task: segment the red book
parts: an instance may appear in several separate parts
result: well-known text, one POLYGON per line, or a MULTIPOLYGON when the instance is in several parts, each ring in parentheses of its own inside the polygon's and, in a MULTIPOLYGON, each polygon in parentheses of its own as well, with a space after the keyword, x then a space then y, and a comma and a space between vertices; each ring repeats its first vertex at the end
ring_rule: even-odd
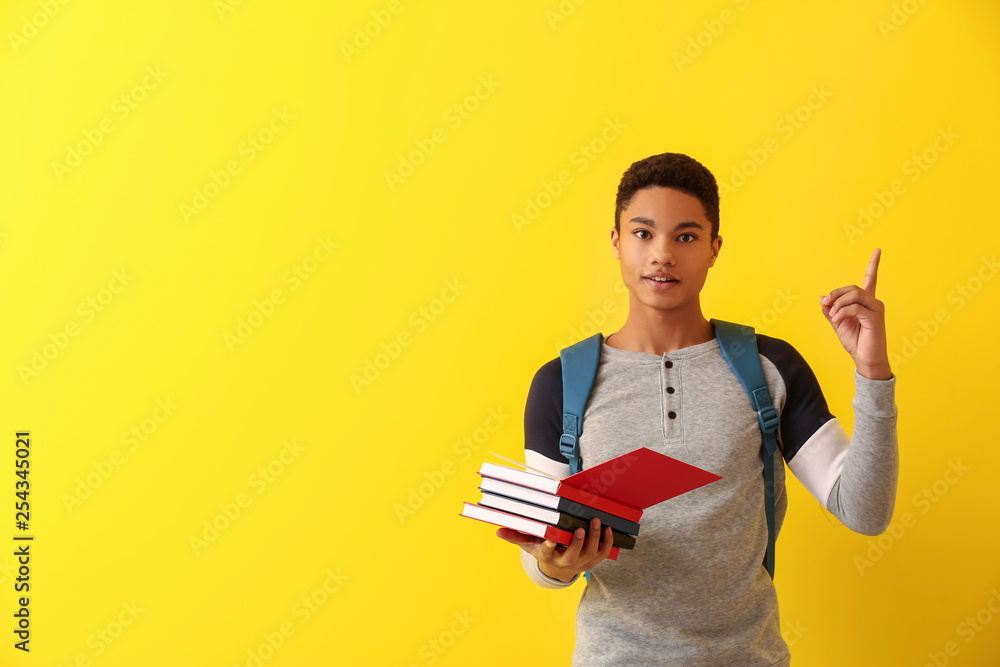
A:
POLYGON ((549 493, 613 514, 629 521, 638 522, 644 509, 664 501, 718 480, 720 476, 643 447, 559 480, 536 473, 485 462, 479 471, 482 476, 499 479, 549 493))
MULTIPOLYGON (((550 540, 567 547, 574 536, 571 532, 536 520, 471 503, 465 501, 462 516, 513 529, 519 532, 550 540)), ((612 547, 608 560, 616 560, 619 553, 619 547, 612 547)))

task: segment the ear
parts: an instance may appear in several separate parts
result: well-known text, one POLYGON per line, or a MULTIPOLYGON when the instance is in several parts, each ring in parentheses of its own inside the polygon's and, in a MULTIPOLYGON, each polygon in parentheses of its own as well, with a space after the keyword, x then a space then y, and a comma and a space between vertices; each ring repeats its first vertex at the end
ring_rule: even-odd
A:
POLYGON ((717 236, 713 241, 711 245, 711 249, 712 253, 709 266, 712 267, 715 263, 722 245, 723 240, 721 236, 717 236))
POLYGON ((611 240, 614 254, 615 258, 620 260, 619 242, 620 238, 618 230, 612 227, 611 232, 611 240))

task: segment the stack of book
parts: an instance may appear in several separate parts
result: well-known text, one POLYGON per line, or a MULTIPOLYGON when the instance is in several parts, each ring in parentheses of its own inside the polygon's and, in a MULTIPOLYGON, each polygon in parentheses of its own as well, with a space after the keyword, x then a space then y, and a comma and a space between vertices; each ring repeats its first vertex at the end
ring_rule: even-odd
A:
POLYGON ((640 448, 560 480, 535 471, 522 470, 509 466, 486 462, 480 468, 482 499, 478 504, 466 503, 461 515, 567 545, 577 527, 589 528, 590 519, 599 518, 603 527, 612 527, 613 545, 609 559, 616 560, 620 549, 634 548, 643 510, 654 505, 720 479, 717 475, 645 448, 640 448))

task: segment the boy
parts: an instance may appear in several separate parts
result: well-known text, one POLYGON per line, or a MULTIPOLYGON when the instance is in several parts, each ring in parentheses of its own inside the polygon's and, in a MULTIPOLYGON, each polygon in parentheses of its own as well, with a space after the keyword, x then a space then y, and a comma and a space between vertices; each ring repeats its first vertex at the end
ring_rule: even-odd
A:
MULTIPOLYGON (((714 177, 703 165, 685 155, 666 153, 632 163, 619 184, 611 243, 630 297, 625 326, 604 339, 597 377, 586 408, 579 445, 584 467, 593 466, 643 445, 722 476, 719 481, 645 510, 635 550, 623 551, 617 561, 604 562, 611 548, 610 527, 603 537, 596 519, 588 532, 578 528, 571 544, 564 548, 505 528, 496 535, 521 547, 522 564, 531 580, 548 589, 568 587, 587 569, 592 573, 577 612, 574 665, 789 665, 790 655, 780 633, 776 591, 763 563, 767 541, 760 429, 746 392, 722 355, 711 324, 702 313, 699 294, 720 250, 718 188, 714 177)), ((830 412, 814 374, 799 354, 785 341, 757 334, 758 347, 773 402, 780 414, 779 451, 789 468, 818 501, 852 530, 873 536, 886 530, 892 516, 898 472, 894 378, 889 366, 882 303, 874 299, 880 251, 875 250, 861 287, 841 287, 820 298, 821 309, 855 364, 854 433, 850 439, 830 412)), ((558 446, 562 428, 562 366, 558 357, 542 366, 532 381, 525 410, 525 463, 562 478, 570 472, 558 446)), ((785 515, 784 467, 776 456, 774 481, 776 530, 785 515)))

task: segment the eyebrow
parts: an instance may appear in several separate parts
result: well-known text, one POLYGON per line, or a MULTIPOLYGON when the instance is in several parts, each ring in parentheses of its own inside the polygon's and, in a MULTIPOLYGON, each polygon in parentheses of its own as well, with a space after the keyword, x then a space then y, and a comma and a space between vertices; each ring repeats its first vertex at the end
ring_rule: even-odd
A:
MULTIPOLYGON (((632 223, 635 223, 653 228, 655 228, 656 225, 654 220, 641 216, 636 216, 628 221, 632 223)), ((684 221, 675 226, 674 231, 689 228, 693 228, 704 229, 704 227, 699 223, 695 221, 684 221)))

